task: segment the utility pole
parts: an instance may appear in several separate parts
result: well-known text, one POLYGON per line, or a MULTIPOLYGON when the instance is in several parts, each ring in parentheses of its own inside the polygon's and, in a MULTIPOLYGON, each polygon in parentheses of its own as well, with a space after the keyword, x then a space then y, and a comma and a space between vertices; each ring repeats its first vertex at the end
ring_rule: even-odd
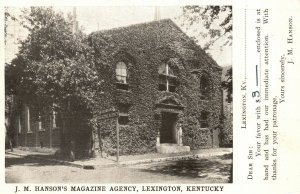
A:
POLYGON ((117 162, 119 165, 119 129, 118 116, 116 119, 116 128, 117 142, 117 155, 116 156, 117 162))

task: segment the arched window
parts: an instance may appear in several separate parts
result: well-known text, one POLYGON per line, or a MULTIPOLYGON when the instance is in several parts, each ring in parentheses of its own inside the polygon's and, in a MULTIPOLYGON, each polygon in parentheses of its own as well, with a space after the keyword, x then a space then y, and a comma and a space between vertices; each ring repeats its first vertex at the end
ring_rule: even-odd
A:
POLYGON ((200 120, 200 126, 201 128, 205 128, 209 127, 208 122, 208 117, 209 113, 206 111, 201 111, 200 120))
POLYGON ((121 61, 122 62, 118 62, 116 66, 116 71, 117 87, 119 89, 126 90, 128 89, 127 78, 128 76, 127 71, 127 67, 125 63, 121 61))
POLYGON ((200 79, 200 89, 201 99, 208 100, 210 95, 210 82, 208 76, 209 75, 203 74, 200 79))
POLYGON ((160 79, 159 85, 159 89, 160 91, 164 91, 175 92, 176 86, 176 76, 174 75, 174 71, 172 69, 169 65, 164 63, 160 65, 158 70, 159 76, 159 81, 160 79))
POLYGON ((118 62, 116 66, 116 77, 118 82, 123 83, 127 83, 127 67, 125 63, 123 62, 118 62))

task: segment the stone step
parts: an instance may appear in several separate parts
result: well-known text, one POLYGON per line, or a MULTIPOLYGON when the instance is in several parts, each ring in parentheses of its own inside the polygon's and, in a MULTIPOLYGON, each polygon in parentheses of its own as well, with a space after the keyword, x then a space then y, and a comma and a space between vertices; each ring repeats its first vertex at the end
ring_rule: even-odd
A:
POLYGON ((190 147, 188 146, 184 146, 176 144, 160 144, 160 145, 156 147, 158 153, 175 153, 190 152, 190 147))

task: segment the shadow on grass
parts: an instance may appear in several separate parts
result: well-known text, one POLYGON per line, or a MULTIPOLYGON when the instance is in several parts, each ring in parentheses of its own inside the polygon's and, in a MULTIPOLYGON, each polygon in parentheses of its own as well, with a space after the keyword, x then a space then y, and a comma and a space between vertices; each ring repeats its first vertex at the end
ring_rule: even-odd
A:
POLYGON ((229 154, 220 155, 222 156, 217 156, 217 158, 224 160, 228 160, 233 158, 233 153, 227 153, 229 154))
POLYGON ((29 156, 17 157, 5 157, 5 168, 13 166, 21 165, 32 166, 37 166, 62 165, 64 165, 59 162, 49 160, 51 159, 55 159, 54 155, 27 155, 29 156))
POLYGON ((226 178, 225 182, 232 182, 232 154, 224 154, 226 155, 218 156, 213 158, 205 159, 193 159, 177 161, 170 162, 164 163, 160 163, 147 169, 143 169, 142 171, 146 172, 162 174, 172 176, 182 177, 195 178, 205 178, 207 177, 213 179, 220 180, 224 180, 220 182, 224 182, 226 178))

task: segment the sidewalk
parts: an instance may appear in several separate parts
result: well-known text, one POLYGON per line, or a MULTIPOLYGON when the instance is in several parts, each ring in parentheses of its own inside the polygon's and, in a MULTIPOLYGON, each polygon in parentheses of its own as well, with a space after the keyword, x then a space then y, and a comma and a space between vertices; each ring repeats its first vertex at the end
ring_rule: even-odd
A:
POLYGON ((31 157, 36 158, 47 160, 63 164, 81 168, 88 169, 102 168, 115 166, 122 165, 131 165, 144 163, 159 162, 166 161, 183 160, 193 158, 202 158, 221 155, 228 154, 232 152, 232 148, 212 148, 210 149, 205 149, 193 150, 189 152, 181 153, 165 154, 157 153, 153 153, 138 155, 125 155, 119 157, 119 165, 116 161, 116 157, 100 158, 101 157, 86 159, 80 159, 72 162, 63 160, 55 159, 54 155, 47 153, 36 152, 30 151, 26 151, 18 149, 14 149, 14 152, 10 152, 10 150, 6 150, 6 154, 31 157))

